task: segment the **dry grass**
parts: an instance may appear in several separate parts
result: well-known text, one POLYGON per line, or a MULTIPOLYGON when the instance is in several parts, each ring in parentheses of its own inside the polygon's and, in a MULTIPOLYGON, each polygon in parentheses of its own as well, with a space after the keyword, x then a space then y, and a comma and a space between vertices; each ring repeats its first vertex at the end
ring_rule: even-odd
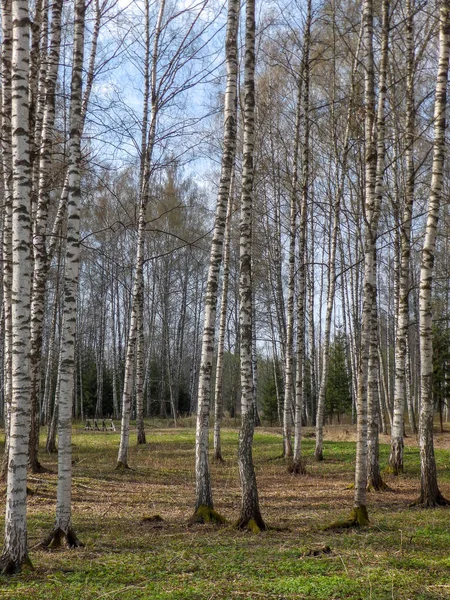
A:
MULTIPOLYGON (((74 430, 73 523, 84 546, 81 550, 48 552, 37 549, 30 551, 36 571, 10 579, 0 578, 0 598, 71 599, 221 599, 236 598, 375 599, 450 599, 450 533, 448 509, 423 510, 406 508, 418 493, 418 453, 409 437, 406 452, 406 473, 402 478, 385 477, 395 492, 369 493, 370 529, 341 532, 323 532, 323 526, 351 512, 353 492, 354 429, 348 425, 327 428, 323 463, 312 462, 313 440, 305 437, 304 454, 309 457, 306 476, 288 475, 284 461, 277 458, 281 451, 281 437, 278 429, 258 428, 255 437, 255 460, 263 518, 273 529, 258 536, 234 530, 232 526, 187 525, 194 507, 194 432, 192 428, 150 429, 146 447, 130 446, 130 471, 114 471, 119 434, 74 430), (308 549, 317 549, 329 546, 332 554, 308 555, 308 549)), ((216 509, 233 524, 239 514, 240 492, 236 462, 237 430, 224 430, 224 464, 210 464, 216 509)), ((56 494, 56 473, 30 477, 33 494, 29 499, 30 548, 36 546, 52 526, 56 494)), ((449 462, 449 434, 437 435, 439 473, 442 493, 450 498, 449 462)), ((56 457, 43 457, 43 462, 56 472, 56 457)), ((388 446, 382 446, 382 464, 386 461, 388 446)))

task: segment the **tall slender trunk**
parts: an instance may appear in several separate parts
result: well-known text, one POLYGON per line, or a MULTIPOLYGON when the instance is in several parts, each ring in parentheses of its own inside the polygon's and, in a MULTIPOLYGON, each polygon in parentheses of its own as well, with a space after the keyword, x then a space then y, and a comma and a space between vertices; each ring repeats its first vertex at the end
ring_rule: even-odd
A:
POLYGON ((10 414, 12 391, 12 374, 11 370, 12 350, 11 294, 12 276, 12 200, 13 196, 12 183, 12 150, 11 127, 11 89, 12 23, 11 0, 2 0, 2 74, 1 78, 2 110, 1 155, 4 187, 3 192, 3 228, 2 245, 3 263, 2 267, 3 283, 4 343, 4 360, 3 364, 4 378, 5 449, 1 469, 1 478, 6 479, 9 459, 10 423, 10 414))
POLYGON ((214 397, 215 401, 214 428, 214 459, 219 462, 223 462, 223 458, 221 448, 221 425, 223 414, 223 373, 224 353, 228 300, 229 276, 230 249, 231 235, 231 226, 233 199, 232 197, 233 189, 234 169, 233 171, 228 202, 224 239, 223 276, 219 328, 214 397))
POLYGON ((375 186, 375 200, 374 215, 372 225, 373 253, 374 284, 370 325, 371 330, 369 345, 368 380, 367 402, 368 406, 368 486, 372 489, 377 490, 386 489, 381 477, 379 466, 379 370, 378 353, 378 322, 376 276, 377 270, 377 258, 376 243, 378 216, 380 210, 384 189, 385 149, 385 109, 387 90, 388 51, 389 45, 389 16, 390 0, 382 0, 382 24, 381 54, 379 69, 379 80, 378 103, 376 119, 376 163, 375 186))
POLYGON ((303 376, 305 368, 305 322, 307 251, 306 244, 310 170, 310 131, 311 127, 310 108, 310 57, 312 8, 311 0, 307 2, 307 13, 304 36, 303 69, 303 96, 304 128, 302 162, 302 183, 300 211, 298 254, 298 281, 297 304, 297 343, 296 366, 294 425, 294 447, 292 472, 300 474, 306 473, 301 451, 303 406, 304 399, 303 384, 303 376))
POLYGON ((414 66, 415 62, 414 51, 414 0, 406 0, 407 19, 406 24, 406 48, 407 70, 406 93, 406 147, 405 151, 406 169, 406 181, 403 213, 400 225, 400 256, 397 324, 395 342, 395 375, 393 420, 391 434, 391 447, 389 459, 390 470, 396 475, 403 473, 403 459, 404 413, 406 393, 406 379, 410 373, 406 366, 409 324, 410 262, 411 231, 415 181, 414 158, 415 105, 414 92, 414 66))
MULTIPOLYGON (((159 100, 157 92, 157 75, 159 46, 165 9, 165 0, 161 0, 154 38, 150 80, 145 84, 149 86, 149 94, 151 98, 151 114, 150 125, 147 132, 147 119, 148 107, 144 101, 144 124, 145 130, 142 135, 140 186, 140 196, 137 233, 135 269, 133 276, 133 281, 131 303, 131 312, 127 343, 124 382, 122 396, 122 413, 120 442, 116 468, 128 468, 128 453, 132 399, 137 346, 137 341, 139 317, 142 311, 144 279, 143 275, 144 259, 144 247, 146 220, 146 214, 150 192, 149 188, 152 158, 155 141, 157 120, 159 109, 159 100)), ((150 60, 148 47, 146 61, 150 60)))
POLYGON ((39 404, 41 388, 42 334, 44 318, 45 290, 48 268, 45 238, 48 219, 48 210, 50 195, 50 191, 48 183, 52 165, 52 142, 54 133, 55 111, 55 93, 57 81, 61 40, 61 22, 62 0, 57 0, 52 7, 52 23, 51 38, 45 87, 45 104, 42 125, 42 138, 38 158, 33 170, 38 173, 37 205, 34 223, 33 238, 33 274, 31 308, 31 347, 30 360, 31 382, 32 422, 30 433, 30 454, 29 459, 31 472, 40 472, 42 468, 38 459, 39 431, 39 404))
POLYGON ((28 0, 15 0, 12 5, 11 115, 12 191, 12 237, 11 326, 12 339, 11 380, 12 393, 11 400, 9 451, 7 482, 4 546, 0 560, 0 570, 6 574, 16 573, 29 561, 27 551, 27 522, 26 518, 27 498, 26 491, 30 417, 30 380, 29 376, 31 261, 30 253, 31 243, 31 208, 30 203, 31 179, 28 120, 29 116, 28 90, 29 78, 29 53, 30 25, 28 0))
POLYGON ((304 62, 302 62, 302 72, 297 75, 297 90, 293 161, 290 200, 289 237, 289 259, 288 282, 288 293, 286 311, 286 321, 284 348, 284 393, 283 416, 283 456, 287 458, 292 457, 293 452, 291 438, 293 399, 294 348, 294 325, 295 315, 294 311, 296 271, 296 249, 298 202, 298 170, 300 139, 301 109, 302 94, 304 75, 304 62))
POLYGON ((214 344, 219 271, 222 264, 224 231, 236 148, 236 109, 238 64, 237 59, 237 40, 239 5, 238 0, 229 0, 226 39, 225 43, 227 76, 225 96, 222 163, 216 209, 213 237, 211 247, 207 282, 199 380, 196 434, 196 496, 194 517, 201 521, 205 521, 202 511, 208 515, 213 508, 213 502, 209 470, 208 449, 209 421, 211 389, 211 379, 214 344))
POLYGON ((253 329, 252 325, 253 313, 252 242, 252 226, 254 167, 255 70, 255 0, 247 0, 246 8, 245 56, 244 87, 244 134, 240 230, 239 294, 240 308, 239 313, 241 393, 241 427, 239 435, 238 456, 238 464, 242 493, 240 514, 237 525, 240 528, 248 528, 254 531, 265 530, 266 526, 260 512, 256 478, 252 454, 254 426, 254 416, 252 358, 253 329))
POLYGON ((421 401, 419 421, 419 441, 421 465, 421 492, 417 503, 429 507, 448 503, 438 488, 433 439, 433 388, 432 383, 433 373, 432 322, 432 285, 436 237, 440 206, 443 190, 443 168, 444 164, 447 91, 450 47, 450 0, 443 0, 440 7, 439 22, 439 60, 436 84, 434 115, 434 133, 432 175, 425 235, 421 261, 419 291, 420 354, 421 364, 421 401))
POLYGON ((81 147, 82 119, 81 112, 85 22, 85 0, 75 0, 75 13, 70 112, 69 171, 66 250, 64 266, 64 302, 58 374, 58 477, 56 515, 54 526, 48 537, 43 542, 45 546, 59 546, 64 539, 70 548, 81 545, 72 526, 71 494, 72 480, 72 417, 74 382, 76 367, 75 353, 77 321, 78 280, 80 256, 81 168, 81 147))
POLYGON ((331 322, 334 303, 336 284, 336 257, 338 234, 340 227, 340 218, 341 204, 345 188, 345 181, 347 174, 347 165, 350 146, 350 130, 354 107, 354 82, 359 59, 359 51, 360 43, 358 43, 358 51, 355 57, 352 70, 350 97, 347 116, 342 152, 339 158, 341 162, 337 193, 333 206, 333 215, 327 286, 327 303, 324 328, 324 337, 322 351, 322 367, 319 390, 317 405, 315 459, 319 461, 323 460, 323 431, 326 389, 328 377, 330 353, 331 322))
POLYGON ((374 134, 375 112, 375 80, 373 42, 373 0, 364 0, 363 7, 363 39, 365 78, 364 100, 365 108, 365 191, 364 214, 365 219, 364 234, 364 263, 363 310, 361 328, 361 341, 357 398, 357 434, 356 453, 354 509, 352 516, 356 524, 365 525, 368 521, 366 502, 367 470, 367 443, 368 435, 367 412, 367 381, 371 334, 373 301, 376 296, 376 277, 374 257, 375 242, 379 215, 375 190, 376 182, 376 166, 377 160, 374 134))

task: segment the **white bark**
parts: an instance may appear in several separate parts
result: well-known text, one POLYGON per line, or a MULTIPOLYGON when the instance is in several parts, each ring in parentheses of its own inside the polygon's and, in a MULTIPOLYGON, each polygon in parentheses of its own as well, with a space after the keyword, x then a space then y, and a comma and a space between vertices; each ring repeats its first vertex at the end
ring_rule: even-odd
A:
POLYGON ((82 116, 81 111, 85 21, 85 0, 75 0, 75 14, 70 114, 69 165, 69 174, 67 220, 67 234, 64 273, 64 296, 63 319, 59 361, 57 397, 58 417, 58 475, 56 517, 53 530, 45 542, 46 545, 59 545, 64 538, 70 548, 81 545, 72 527, 71 516, 72 458, 72 413, 74 384, 77 311, 78 281, 80 254, 80 220, 81 200, 80 179, 82 116))
POLYGON ((252 248, 252 226, 254 167, 254 132, 255 108, 255 0, 247 0, 246 7, 244 94, 244 133, 241 201, 240 232, 239 291, 240 371, 241 391, 241 427, 239 435, 238 464, 242 493, 240 514, 237 527, 244 528, 253 525, 260 529, 266 528, 260 512, 255 470, 252 455, 254 424, 254 417, 252 357, 253 329, 252 325, 253 311, 252 248))
POLYGON ((227 72, 224 111, 223 148, 221 170, 209 264, 205 302, 205 308, 199 378, 196 435, 196 496, 195 509, 196 513, 201 507, 213 508, 213 502, 209 469, 208 449, 209 421, 211 393, 211 379, 214 345, 219 274, 223 255, 223 243, 226 217, 236 145, 236 109, 238 64, 237 59, 237 36, 239 5, 238 0, 229 0, 226 40, 226 64, 227 72))
POLYGON ((433 391, 432 387, 433 369, 432 324, 432 288, 433 272, 440 204, 443 191, 443 171, 444 163, 447 90, 450 47, 450 0, 443 0, 440 7, 439 22, 439 61, 436 84, 434 115, 434 133, 432 174, 426 227, 420 271, 419 294, 419 302, 421 381, 421 402, 419 422, 419 441, 421 465, 421 492, 419 503, 428 506, 447 503, 440 493, 437 482, 437 476, 433 442, 433 391))
POLYGON ((7 489, 4 543, 0 566, 4 573, 18 572, 29 560, 27 553, 26 488, 27 484, 27 467, 30 418, 30 390, 29 367, 30 333, 29 329, 31 270, 30 249, 31 245, 30 198, 31 179, 29 149, 29 133, 28 129, 29 107, 28 101, 30 20, 27 0, 15 0, 12 4, 12 60, 11 64, 12 98, 11 123, 12 141, 12 262, 11 303, 12 338, 12 388, 10 426, 10 442, 7 481, 7 489))
MULTIPOLYGON (((159 44, 165 8, 165 0, 161 0, 155 32, 152 61, 151 76, 151 115, 149 131, 143 133, 144 146, 141 150, 142 154, 139 209, 136 254, 136 265, 133 277, 133 283, 131 303, 131 312, 127 344, 124 381, 122 396, 122 407, 121 434, 117 462, 117 468, 128 468, 128 452, 130 429, 130 423, 133 389, 139 317, 143 313, 142 309, 144 281, 143 277, 144 255, 144 243, 146 220, 146 213, 149 196, 149 189, 150 169, 155 140, 157 119, 159 108, 159 99, 157 93, 157 75, 159 44)), ((144 110, 147 111, 147 107, 144 102, 144 110)), ((144 121, 145 127, 147 121, 145 116, 144 121)))
POLYGON ((414 0, 406 0, 407 21, 406 25, 407 85, 406 94, 406 147, 405 151, 406 169, 406 185, 403 212, 400 225, 400 251, 398 305, 398 317, 395 341, 395 374, 393 419, 391 433, 391 448, 389 462, 392 472, 397 475, 403 471, 403 460, 404 414, 406 391, 406 379, 407 375, 406 362, 408 339, 409 318, 410 264, 410 243, 415 180, 414 163, 414 130, 415 126, 414 83, 414 0))

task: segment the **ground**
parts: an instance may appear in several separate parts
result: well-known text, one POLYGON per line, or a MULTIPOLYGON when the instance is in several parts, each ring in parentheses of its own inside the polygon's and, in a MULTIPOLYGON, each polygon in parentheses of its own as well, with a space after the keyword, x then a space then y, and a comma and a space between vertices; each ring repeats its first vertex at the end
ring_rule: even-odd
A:
MULTIPOLYGON (((263 518, 272 529, 258 535, 234 530, 233 525, 239 514, 240 493, 236 458, 238 429, 226 428, 223 437, 224 465, 210 462, 216 510, 229 519, 229 526, 187 525, 194 508, 194 429, 189 422, 181 429, 147 427, 148 445, 138 447, 132 437, 128 471, 114 470, 120 434, 109 432, 85 432, 82 425, 74 427, 73 525, 85 548, 47 552, 37 547, 52 527, 56 494, 56 474, 30 475, 29 518, 30 557, 36 570, 9 578, 0 576, 0 598, 45 600, 222 600, 245 598, 328 600, 442 600, 450 597, 450 508, 427 509, 407 507, 418 495, 419 459, 415 439, 409 436, 405 450, 405 476, 384 476, 394 491, 368 494, 370 528, 324 532, 324 526, 350 514, 353 499, 354 431, 351 426, 330 427, 326 430, 323 463, 313 462, 314 440, 306 436, 303 446, 309 473, 305 476, 288 475, 284 461, 278 458, 282 450, 280 429, 262 427, 256 430, 254 455, 263 518)), ((450 499, 450 433, 436 434, 437 458, 441 491, 450 499)), ((385 467, 388 456, 388 438, 382 438, 381 463, 385 467)), ((56 457, 42 454, 42 463, 56 471, 56 457)))

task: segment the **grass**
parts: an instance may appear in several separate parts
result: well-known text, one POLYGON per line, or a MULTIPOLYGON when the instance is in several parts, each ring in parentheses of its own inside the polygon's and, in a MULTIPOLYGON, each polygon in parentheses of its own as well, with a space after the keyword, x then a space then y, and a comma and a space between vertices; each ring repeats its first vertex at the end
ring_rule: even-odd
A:
MULTIPOLYGON (((328 600, 441 600, 450 597, 450 523, 448 507, 429 510, 406 507, 418 494, 419 454, 412 437, 407 440, 405 476, 397 478, 386 474, 387 483, 396 491, 368 494, 370 529, 322 532, 323 525, 350 514, 355 446, 353 429, 338 427, 327 429, 323 463, 313 462, 314 439, 306 438, 302 445, 308 461, 308 476, 290 476, 283 461, 276 458, 281 453, 281 436, 276 429, 263 428, 256 431, 254 456, 263 516, 272 529, 259 535, 236 531, 230 526, 187 525, 194 507, 194 428, 147 429, 148 445, 139 448, 132 439, 130 463, 134 470, 119 472, 114 470, 119 440, 119 433, 87 432, 80 426, 74 428, 73 524, 85 548, 49 552, 34 548, 52 527, 56 494, 56 473, 29 477, 34 494, 29 497, 29 542, 34 571, 8 578, 0 576, 0 600, 32 599, 85 600, 223 600, 245 598, 328 600), (329 546, 332 553, 308 557, 308 550, 329 546), (164 521, 148 518, 159 514, 164 521)), ((237 430, 229 428, 223 434, 224 465, 210 463, 216 509, 233 524, 239 513, 240 492, 236 460, 237 430)), ((446 497, 450 497, 449 434, 437 435, 437 459, 440 487, 446 497)), ((388 438, 382 438, 381 463, 385 465, 388 455, 388 438)), ((41 455, 45 465, 56 471, 56 456, 41 455)))

